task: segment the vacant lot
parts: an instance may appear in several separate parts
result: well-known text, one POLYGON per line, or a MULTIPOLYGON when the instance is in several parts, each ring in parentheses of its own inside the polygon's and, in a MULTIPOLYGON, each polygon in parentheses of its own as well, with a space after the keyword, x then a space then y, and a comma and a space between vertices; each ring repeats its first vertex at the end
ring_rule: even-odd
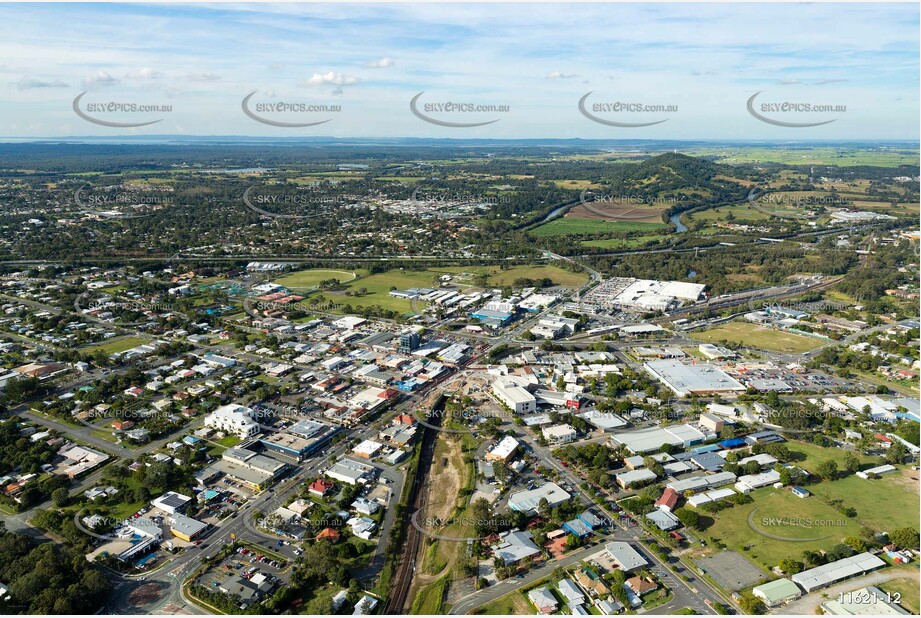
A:
POLYGON ((921 513, 918 499, 919 489, 917 481, 911 481, 907 475, 913 471, 905 470, 902 477, 899 473, 894 473, 875 480, 866 480, 853 475, 833 482, 825 482, 809 487, 816 496, 825 500, 840 499, 845 504, 854 508, 857 512, 856 520, 861 524, 874 530, 890 532, 898 528, 911 526, 917 528, 921 513), (906 487, 906 480, 912 484, 906 487))
POLYGON ((751 323, 738 321, 726 323, 711 329, 691 333, 691 337, 698 340, 708 342, 720 342, 725 341, 762 349, 772 351, 792 353, 803 353, 822 345, 822 340, 770 328, 751 323))
POLYGON ((108 354, 113 354, 122 352, 135 347, 149 342, 149 340, 138 337, 125 337, 111 340, 105 343, 82 348, 81 351, 88 354, 93 354, 97 352, 102 352, 108 354))

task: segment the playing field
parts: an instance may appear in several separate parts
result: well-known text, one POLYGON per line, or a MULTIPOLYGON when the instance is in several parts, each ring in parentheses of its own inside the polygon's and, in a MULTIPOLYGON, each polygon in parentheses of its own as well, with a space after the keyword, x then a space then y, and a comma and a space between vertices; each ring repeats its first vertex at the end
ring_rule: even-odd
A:
POLYGON ((831 482, 825 482, 809 487, 816 496, 824 500, 839 499, 857 511, 856 521, 874 530, 890 532, 898 528, 911 526, 917 528, 921 513, 919 506, 919 488, 918 481, 911 481, 911 474, 916 480, 919 473, 909 470, 901 470, 874 480, 866 480, 854 475, 831 482))
POLYGON ((800 556, 805 550, 829 550, 848 536, 857 535, 860 525, 814 497, 802 499, 795 496, 787 489, 764 488, 750 493, 755 502, 723 510, 715 515, 704 515, 714 519, 715 523, 704 531, 705 535, 722 541, 728 548, 739 552, 763 568, 777 565, 781 559, 800 556))
POLYGON ((295 290, 311 288, 318 286, 321 281, 332 279, 336 279, 341 283, 347 282, 356 278, 361 273, 337 270, 315 269, 308 269, 294 272, 274 280, 273 283, 284 286, 290 289, 295 290))
POLYGON ((823 341, 819 339, 782 331, 746 322, 737 321, 723 324, 711 329, 690 333, 691 337, 697 340, 708 342, 720 342, 725 341, 776 352, 801 353, 811 350, 821 345, 823 341))

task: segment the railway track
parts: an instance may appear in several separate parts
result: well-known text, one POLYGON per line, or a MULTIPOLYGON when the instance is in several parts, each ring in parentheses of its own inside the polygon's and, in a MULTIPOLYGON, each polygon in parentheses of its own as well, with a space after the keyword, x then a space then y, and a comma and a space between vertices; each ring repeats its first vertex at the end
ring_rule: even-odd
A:
POLYGON ((397 572, 393 581, 384 614, 391 615, 405 615, 416 568, 416 559, 424 536, 411 522, 416 512, 424 509, 425 495, 424 489, 428 479, 433 459, 438 428, 443 420, 443 412, 447 399, 447 395, 441 394, 433 405, 426 420, 429 425, 423 425, 420 456, 407 498, 407 509, 402 524, 406 530, 404 548, 397 572))

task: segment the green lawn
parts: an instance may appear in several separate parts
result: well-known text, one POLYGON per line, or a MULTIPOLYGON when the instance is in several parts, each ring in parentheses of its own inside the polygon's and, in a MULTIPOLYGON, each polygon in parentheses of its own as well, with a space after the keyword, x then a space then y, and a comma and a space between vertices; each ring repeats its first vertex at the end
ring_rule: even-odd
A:
POLYGON ((230 448, 237 446, 242 440, 237 436, 224 436, 226 437, 213 441, 218 444, 225 447, 230 448))
POLYGON ((704 535, 721 540, 728 548, 738 551, 762 568, 777 565, 781 559, 791 557, 798 558, 805 550, 829 550, 848 536, 855 535, 859 532, 860 525, 814 497, 802 499, 795 496, 787 489, 764 488, 750 493, 755 502, 723 510, 715 515, 702 514, 715 520, 714 524, 704 531, 704 535), (759 533, 759 531, 781 537, 786 540, 771 538, 759 533), (747 519, 752 512, 752 527, 747 519))
POLYGON ((617 249, 631 249, 641 247, 649 243, 661 243, 666 241, 669 237, 662 235, 632 235, 626 238, 614 238, 598 240, 584 241, 580 242, 582 246, 616 250, 617 249))
POLYGON ((696 331, 690 334, 691 338, 701 341, 718 343, 725 340, 731 342, 771 351, 793 353, 802 353, 818 347, 825 342, 821 339, 795 334, 742 321, 736 321, 723 324, 713 328, 702 331, 696 331))
MULTIPOLYGON (((787 444, 790 451, 796 454, 792 463, 814 473, 820 464, 832 459, 837 463, 839 470, 844 470, 844 460, 845 450, 823 447, 807 442, 791 440, 787 444)), ((864 455, 860 453, 855 453, 863 465, 870 467, 879 465, 879 457, 864 455)))
POLYGON ((273 281, 273 283, 284 286, 292 290, 307 289, 316 287, 321 281, 335 278, 342 283, 350 281, 356 278, 361 273, 338 270, 316 269, 307 269, 294 272, 281 277, 273 281))
POLYGON ((527 615, 534 614, 535 610, 533 606, 521 592, 514 591, 477 608, 476 613, 486 615, 527 615))
POLYGON ((441 613, 445 588, 447 584, 447 577, 445 576, 431 584, 420 588, 417 592, 412 604, 410 613, 413 615, 437 615, 441 613))
MULTIPOLYGON (((772 218, 767 213, 754 209, 747 203, 704 210, 684 215, 685 222, 689 223, 693 221, 726 221, 738 223, 757 222, 772 218)), ((760 206, 765 210, 773 212, 789 210, 778 204, 765 203, 760 206)), ((795 212, 790 210, 791 215, 795 212)))
POLYGON ((123 352, 132 348, 149 342, 149 340, 144 338, 128 336, 128 337, 114 339, 104 343, 83 348, 80 351, 84 353, 91 354, 102 351, 107 354, 113 354, 123 352))
POLYGON ((919 615, 919 592, 918 581, 915 577, 902 579, 892 580, 877 585, 882 591, 894 595, 900 595, 898 604, 910 611, 912 615, 919 615))
POLYGON ((654 223, 593 219, 581 219, 565 217, 560 217, 529 231, 527 234, 538 237, 545 237, 571 235, 596 234, 615 232, 645 232, 670 227, 663 223, 654 223))
POLYGON ((809 488, 816 496, 826 500, 839 499, 856 509, 858 522, 874 530, 890 532, 898 528, 911 526, 917 528, 921 513, 919 506, 917 483, 912 490, 906 486, 900 477, 901 471, 873 480, 865 480, 854 475, 831 482, 822 482, 809 488))

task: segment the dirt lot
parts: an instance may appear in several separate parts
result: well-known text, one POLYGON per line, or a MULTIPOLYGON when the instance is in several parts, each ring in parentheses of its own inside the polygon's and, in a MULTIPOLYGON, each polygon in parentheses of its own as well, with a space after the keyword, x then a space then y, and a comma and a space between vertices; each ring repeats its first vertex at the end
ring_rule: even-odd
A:
POLYGON ((662 223, 662 213, 667 209, 659 207, 636 204, 620 204, 608 202, 592 203, 592 210, 580 204, 574 207, 565 215, 566 218, 589 219, 607 219, 639 222, 662 223))

